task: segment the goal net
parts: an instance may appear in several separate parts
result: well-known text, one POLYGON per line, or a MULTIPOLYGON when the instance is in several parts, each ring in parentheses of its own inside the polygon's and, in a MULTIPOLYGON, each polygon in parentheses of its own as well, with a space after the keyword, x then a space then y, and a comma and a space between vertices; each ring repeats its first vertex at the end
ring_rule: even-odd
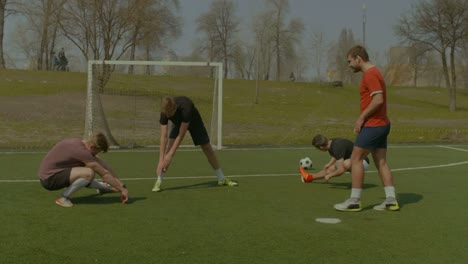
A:
MULTIPOLYGON (((218 149, 222 148, 222 108, 223 76, 222 63, 214 62, 149 61, 102 61, 90 60, 88 64, 87 97, 85 124, 85 136, 97 131, 105 132, 113 148, 129 148, 158 146, 160 142, 160 128, 159 124, 161 99, 165 96, 187 96, 193 100, 203 119, 212 144, 218 149)), ((193 145, 190 135, 186 136, 182 145, 193 145)))

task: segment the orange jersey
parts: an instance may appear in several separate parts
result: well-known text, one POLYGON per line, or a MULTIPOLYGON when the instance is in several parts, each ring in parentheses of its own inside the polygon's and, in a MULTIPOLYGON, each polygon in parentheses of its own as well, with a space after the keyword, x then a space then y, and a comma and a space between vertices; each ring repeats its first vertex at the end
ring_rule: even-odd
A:
POLYGON ((387 115, 386 85, 383 77, 380 71, 375 67, 373 67, 364 72, 361 83, 360 88, 360 101, 361 99, 360 108, 361 112, 369 106, 372 100, 372 96, 378 93, 383 93, 384 100, 383 105, 372 114, 368 117, 363 126, 369 126, 371 127, 388 125, 390 122, 387 115))

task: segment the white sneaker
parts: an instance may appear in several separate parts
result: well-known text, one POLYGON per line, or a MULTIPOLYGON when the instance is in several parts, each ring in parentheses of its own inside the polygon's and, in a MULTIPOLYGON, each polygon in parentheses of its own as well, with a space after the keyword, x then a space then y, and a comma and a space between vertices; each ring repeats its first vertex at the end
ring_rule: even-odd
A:
POLYGON ((396 198, 392 197, 389 197, 385 199, 383 203, 380 204, 373 207, 374 210, 383 211, 383 210, 394 211, 398 211, 400 208, 396 198))
POLYGON ((336 210, 343 211, 354 212, 361 211, 362 209, 361 205, 360 200, 359 198, 350 198, 343 202, 344 203, 335 204, 334 207, 336 210))
POLYGON ((112 193, 119 192, 119 191, 110 185, 110 184, 102 182, 98 182, 104 187, 101 189, 96 189, 98 194, 102 195, 108 193, 112 193))
POLYGON ((72 207, 73 205, 69 198, 64 197, 60 197, 55 200, 55 203, 63 207, 72 207))
POLYGON ((154 192, 160 192, 161 190, 161 181, 159 180, 157 180, 152 190, 154 192))

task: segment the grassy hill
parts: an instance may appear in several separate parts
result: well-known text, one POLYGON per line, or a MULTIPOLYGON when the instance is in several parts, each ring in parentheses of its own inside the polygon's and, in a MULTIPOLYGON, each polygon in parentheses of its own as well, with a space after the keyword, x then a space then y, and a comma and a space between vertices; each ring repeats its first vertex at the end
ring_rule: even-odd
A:
MULTIPOLYGON (((309 144, 312 137, 319 132, 331 137, 338 136, 354 138, 352 131, 355 120, 359 113, 359 92, 357 86, 346 86, 342 88, 334 88, 312 83, 300 83, 265 81, 259 82, 258 103, 255 103, 256 91, 256 81, 236 80, 225 80, 223 95, 223 145, 302 145, 309 144)), ((82 136, 84 132, 87 75, 83 73, 4 70, 0 72, 0 148, 36 148, 49 147, 61 138, 73 136, 82 136)), ((468 142, 468 89, 459 89, 457 95, 457 112, 448 111, 448 91, 444 88, 426 87, 422 88, 404 87, 388 87, 388 111, 392 122, 391 143, 468 142)), ((211 100, 213 93, 213 80, 206 78, 155 76, 135 76, 121 75, 109 82, 109 87, 113 87, 113 91, 132 89, 138 92, 141 101, 136 101, 136 97, 121 93, 113 93, 102 97, 107 103, 107 111, 113 133, 119 134, 119 130, 124 129, 121 121, 127 117, 123 112, 123 106, 144 105, 144 110, 153 114, 147 121, 151 134, 141 135, 148 138, 149 145, 159 140, 158 131, 158 102, 163 94, 184 95, 192 97, 200 110, 208 127, 212 107, 211 100), (146 93, 153 95, 148 97, 142 96, 146 93)), ((138 126, 131 128, 131 133, 138 133, 138 126)))

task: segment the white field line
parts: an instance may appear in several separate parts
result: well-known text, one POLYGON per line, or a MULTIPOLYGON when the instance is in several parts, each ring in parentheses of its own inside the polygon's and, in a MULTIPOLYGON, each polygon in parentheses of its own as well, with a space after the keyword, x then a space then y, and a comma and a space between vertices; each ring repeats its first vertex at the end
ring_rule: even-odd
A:
MULTIPOLYGON (((402 168, 392 169, 392 171, 400 171, 417 170, 421 170, 438 168, 458 166, 468 164, 468 161, 464 161, 462 162, 453 163, 445 164, 428 166, 414 167, 402 168)), ((270 173, 260 174, 226 175, 231 178, 236 178, 259 177, 273 177, 294 176, 299 175, 299 171, 298 173, 289 174, 280 174, 270 173)), ((210 175, 212 176, 208 176, 198 176, 176 177, 166 177, 165 180, 173 180, 194 179, 210 179, 210 178, 214 179, 217 177, 210 175)), ((0 183, 14 183, 33 182, 37 182, 40 180, 0 180, 0 183)), ((121 178, 122 180, 129 181, 151 180, 155 180, 156 177, 147 177, 145 178, 121 178)), ((368 171, 365 173, 374 173, 378 172, 374 170, 372 171, 368 171)))
MULTIPOLYGON (((316 150, 312 145, 309 147, 275 147, 253 148, 226 148, 217 151, 253 151, 276 150, 300 150, 305 149, 316 150)), ((387 147, 391 149, 406 148, 445 148, 463 151, 468 151, 468 150, 460 149, 449 145, 445 146, 439 145, 396 145, 387 147)), ((140 149, 118 150, 110 150, 111 153, 126 153, 130 152, 137 153, 142 153, 151 152, 158 153, 160 148, 155 148, 153 149, 140 149)), ((0 155, 25 154, 34 154, 47 153, 47 150, 39 150, 37 151, 0 151, 0 155)), ((188 152, 197 151, 201 151, 201 149, 197 147, 188 147, 186 148, 181 148, 177 151, 184 151, 188 152)), ((455 145, 458 146, 468 146, 468 145, 455 145)))
MULTIPOLYGON (((428 169, 458 166, 468 164, 468 161, 461 162, 436 165, 416 167, 401 168, 393 169, 391 170, 393 171, 423 170, 428 169)), ((300 173, 286 174, 264 173, 266 174, 255 174, 233 175, 227 175, 228 177, 235 178, 260 177, 273 177, 294 176, 300 173)), ((165 180, 171 180, 194 179, 204 179, 215 178, 215 176, 189 176, 185 177, 173 177, 175 178, 166 177, 165 180)), ((0 183, 12 183, 33 182, 37 182, 40 180, 0 180, 0 183)), ((145 178, 122 178, 120 179, 128 181, 151 180, 155 180, 155 177, 147 177, 145 178)), ((437 147, 451 149, 461 151, 468 152, 466 149, 461 149, 449 146, 433 145, 435 146, 418 146, 421 147, 437 147)), ((12 154, 19 153, 24 154, 39 153, 43 152, 0 152, 0 154, 12 154)), ((256 148, 251 149, 235 149, 238 150, 259 150, 256 148)), ((365 173, 375 173, 378 171, 368 171, 365 173)), ((397 147, 412 147, 410 146, 394 146, 397 147)), ((118 151, 121 152, 131 152, 129 151, 118 151)), ((302 149, 300 148, 290 148, 293 149, 302 149)), ((279 149, 286 149, 284 148, 276 148, 279 149)), ((146 151, 138 151, 141 152, 148 152, 146 151)), ((193 151, 192 149, 188 151, 193 151)))
POLYGON ((450 146, 444 146, 440 145, 442 146, 437 146, 437 147, 449 149, 454 150, 466 152, 468 152, 468 149, 463 149, 450 146))

